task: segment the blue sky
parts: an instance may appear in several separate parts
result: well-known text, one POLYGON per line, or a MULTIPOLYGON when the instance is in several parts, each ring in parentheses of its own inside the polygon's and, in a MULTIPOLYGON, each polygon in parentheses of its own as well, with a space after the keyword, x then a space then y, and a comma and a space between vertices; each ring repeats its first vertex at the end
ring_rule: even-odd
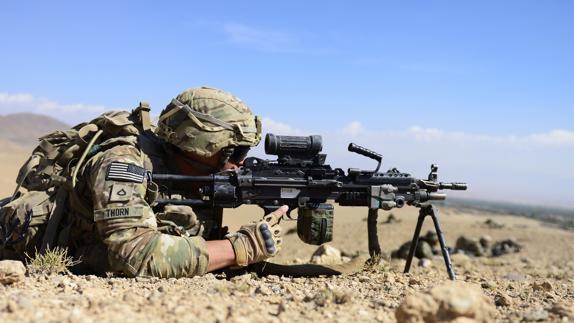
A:
POLYGON ((0 114, 23 110, 50 113, 69 122, 76 122, 110 108, 131 108, 140 100, 149 100, 157 113, 179 92, 188 87, 206 84, 228 90, 242 98, 258 113, 268 119, 268 129, 297 133, 323 133, 330 144, 329 152, 341 163, 368 163, 346 155, 333 145, 352 140, 388 153, 389 161, 407 165, 421 174, 434 159, 442 160, 446 174, 473 182, 475 189, 467 195, 501 200, 574 206, 574 195, 568 186, 574 179, 574 125, 574 1, 286 1, 281 3, 274 1, 163 1, 160 5, 150 1, 100 1, 91 3, 76 1, 13 1, 0 3, 0 114), (504 191, 499 182, 507 176, 512 187, 504 191), (534 175, 538 173, 537 188, 528 186, 534 175), (488 187, 495 180, 498 193, 488 187))

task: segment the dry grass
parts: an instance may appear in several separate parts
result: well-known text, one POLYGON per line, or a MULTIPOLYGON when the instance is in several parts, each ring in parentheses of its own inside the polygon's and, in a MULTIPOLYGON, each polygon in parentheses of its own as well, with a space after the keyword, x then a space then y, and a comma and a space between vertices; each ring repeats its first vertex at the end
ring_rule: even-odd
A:
POLYGON ((69 256, 67 248, 56 247, 52 249, 48 249, 45 253, 36 252, 34 257, 26 256, 28 259, 27 264, 29 274, 48 275, 53 275, 69 273, 68 267, 69 268, 80 263, 80 260, 73 260, 73 258, 69 256))

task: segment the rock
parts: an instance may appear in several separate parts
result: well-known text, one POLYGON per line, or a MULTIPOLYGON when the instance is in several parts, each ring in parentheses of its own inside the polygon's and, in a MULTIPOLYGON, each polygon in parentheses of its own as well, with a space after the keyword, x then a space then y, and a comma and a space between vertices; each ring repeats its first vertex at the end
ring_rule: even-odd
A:
POLYGON ((19 261, 8 260, 0 261, 0 284, 5 285, 10 285, 14 283, 18 282, 24 279, 26 272, 26 268, 23 263, 19 261))
POLYGON ((431 247, 437 246, 439 243, 439 241, 437 233, 435 231, 429 230, 424 236, 420 238, 420 239, 425 241, 431 245, 431 247))
POLYGON ((523 275, 518 273, 509 273, 507 274, 502 276, 503 279, 513 282, 524 282, 527 280, 526 276, 523 275))
POLYGON ((504 240, 496 242, 492 247, 491 252, 492 252, 492 256, 496 257, 512 253, 517 253, 521 251, 522 250, 522 246, 512 239, 506 239, 508 240, 504 240))
POLYGON ((421 285, 421 281, 413 277, 414 278, 410 278, 408 282, 409 286, 420 285, 421 285))
POLYGON ((409 241, 400 246, 399 249, 396 250, 391 253, 391 258, 405 259, 408 257, 408 254, 410 247, 411 242, 409 241))
POLYGON ((283 289, 279 286, 271 286, 271 290, 273 293, 282 295, 283 293, 283 289))
MULTIPOLYGON (((415 257, 420 259, 424 258, 431 259, 434 255, 431 245, 427 242, 419 238, 419 242, 417 244, 417 248, 415 252, 415 257)), ((391 256, 393 258, 407 259, 411 244, 411 242, 406 242, 397 250, 392 253, 391 256)))
POLYGON ((504 228, 504 225, 497 222, 491 219, 487 219, 484 223, 485 226, 491 229, 499 229, 504 228))
POLYGON ((364 283, 370 282, 371 280, 372 279, 368 276, 361 276, 357 279, 359 279, 359 282, 364 283))
POLYGON ((398 322, 435 322, 436 313, 438 312, 439 306, 430 294, 419 294, 411 296, 405 298, 395 312, 395 316, 398 322))
POLYGON ((313 301, 316 305, 321 307, 325 306, 330 303, 339 304, 344 304, 349 303, 352 299, 352 294, 348 291, 339 289, 335 289, 328 287, 318 291, 314 296, 307 297, 303 300, 307 302, 313 301))
POLYGON ((456 254, 452 254, 451 258, 452 262, 458 266, 465 267, 471 264, 472 259, 468 256, 466 254, 460 253, 454 253, 456 254))
POLYGON ((496 306, 507 307, 511 306, 513 305, 513 301, 511 297, 510 297, 506 294, 502 292, 500 292, 495 295, 494 300, 496 306))
POLYGON ((11 300, 9 300, 7 304, 6 310, 10 313, 14 313, 18 311, 19 310, 19 306, 18 305, 15 301, 11 300))
POLYGON ((244 284, 249 283, 252 279, 252 275, 251 273, 247 273, 239 276, 236 276, 230 279, 230 281, 235 283, 244 284))
POLYGON ((485 281, 481 283, 481 287, 484 289, 491 289, 495 286, 492 282, 488 281, 485 281))
POLYGON ((273 295, 273 291, 270 288, 265 285, 261 285, 256 289, 255 293, 260 294, 266 296, 268 296, 273 295))
POLYGON ((431 245, 426 241, 419 241, 415 255, 417 257, 420 259, 432 259, 434 255, 431 245))
POLYGON ((487 235, 484 235, 480 237, 479 241, 480 245, 485 249, 483 250, 489 250, 492 244, 493 238, 487 235))
POLYGON ((342 260, 341 251, 327 244, 324 244, 317 249, 313 254, 310 261, 312 264, 327 265, 333 265, 342 264, 342 260))
POLYGON ((432 266, 432 261, 430 259, 422 258, 424 259, 420 259, 418 264, 419 266, 424 268, 428 268, 432 266))
POLYGON ((549 313, 546 311, 542 309, 537 309, 539 310, 532 310, 524 314, 523 319, 525 321, 530 322, 547 321, 549 317, 549 313))
POLYGON ((478 240, 468 238, 464 236, 460 236, 456 242, 455 247, 456 251, 461 251, 469 255, 479 257, 486 256, 486 251, 483 247, 478 240))
POLYGON ((395 313, 398 322, 424 322, 453 321, 462 322, 472 320, 479 322, 490 322, 494 320, 495 313, 495 309, 479 287, 474 285, 462 282, 449 282, 435 287, 428 291, 406 297, 402 304, 398 307, 395 313))
POLYGON ((574 304, 570 303, 555 303, 550 310, 551 313, 558 315, 561 317, 566 317, 570 319, 574 319, 574 304))
POLYGON ((519 260, 523 263, 527 265, 532 265, 533 263, 533 262, 530 258, 526 257, 523 257, 519 260))
POLYGON ((534 291, 542 291, 549 292, 553 290, 553 287, 551 283, 547 281, 545 281, 540 283, 536 282, 532 284, 532 287, 534 291))

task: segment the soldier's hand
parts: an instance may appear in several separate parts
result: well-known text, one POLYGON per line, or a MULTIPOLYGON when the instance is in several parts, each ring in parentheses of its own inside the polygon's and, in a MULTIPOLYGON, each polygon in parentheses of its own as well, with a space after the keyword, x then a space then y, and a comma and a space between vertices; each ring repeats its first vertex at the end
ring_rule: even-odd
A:
POLYGON ((246 266, 250 264, 257 263, 274 256, 279 252, 282 241, 282 232, 279 223, 282 217, 288 212, 288 206, 283 206, 274 212, 265 216, 264 219, 256 223, 242 226, 238 232, 225 236, 232 244, 236 257, 237 266, 246 266))

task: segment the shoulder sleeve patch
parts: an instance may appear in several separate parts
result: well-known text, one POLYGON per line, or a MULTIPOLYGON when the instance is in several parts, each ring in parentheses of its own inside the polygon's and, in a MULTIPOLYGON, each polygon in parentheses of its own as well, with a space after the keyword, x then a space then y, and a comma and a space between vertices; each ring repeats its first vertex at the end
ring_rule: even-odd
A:
POLYGON ((130 201, 133 195, 134 189, 134 185, 136 184, 130 183, 116 183, 114 184, 113 184, 110 192, 110 196, 109 201, 112 202, 126 202, 130 201))
POLYGON ((146 172, 145 168, 132 164, 125 163, 119 162, 114 162, 109 165, 106 180, 111 180, 115 181, 128 182, 143 183, 145 178, 146 172))

